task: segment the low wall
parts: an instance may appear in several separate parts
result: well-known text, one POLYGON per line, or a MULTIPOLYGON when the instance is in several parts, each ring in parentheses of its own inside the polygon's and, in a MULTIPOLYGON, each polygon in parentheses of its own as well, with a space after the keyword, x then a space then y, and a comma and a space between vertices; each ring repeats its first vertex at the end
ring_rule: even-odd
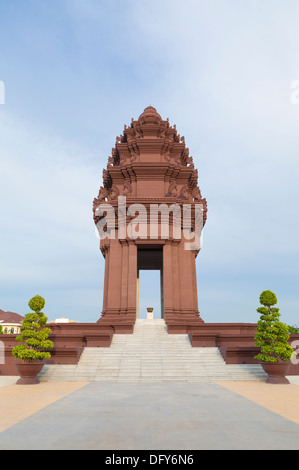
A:
POLYGON ((198 322, 194 323, 193 324, 191 320, 188 324, 181 322, 171 322, 167 323, 168 334, 199 334, 205 333, 208 334, 248 334, 255 334, 257 325, 254 323, 203 323, 199 325, 198 322))
MULTIPOLYGON (((259 348, 255 347, 233 347, 228 346, 224 347, 219 347, 220 351, 224 359, 227 364, 258 364, 259 362, 255 357, 259 352, 259 348)), ((291 362, 289 371, 287 375, 299 375, 299 351, 298 353, 291 362)), ((295 340, 299 340, 299 335, 291 335, 290 339, 290 343, 295 340)))
MULTIPOLYGON (((45 361, 45 363, 58 364, 77 364, 83 351, 84 347, 110 347, 115 329, 109 325, 102 326, 96 323, 74 323, 64 324, 60 324, 50 324, 46 325, 52 330, 49 339, 53 342, 54 347, 51 351, 51 359, 45 361)), ((4 364, 2 359, 0 362, 0 375, 18 375, 15 366, 15 359, 12 354, 12 348, 17 345, 16 339, 17 335, 5 334, 0 336, 0 340, 4 345, 4 364)))
MULTIPOLYGON (((255 347, 254 337, 256 330, 256 324, 237 323, 209 324, 205 323, 199 328, 190 326, 189 336, 192 347, 218 347, 223 357, 227 364, 249 364, 258 363, 254 356, 258 353, 259 349, 255 347)), ((77 364, 85 347, 110 347, 114 333, 121 334, 125 332, 125 328, 95 323, 74 323, 64 324, 52 324, 46 325, 52 330, 49 339, 54 342, 54 347, 51 351, 51 358, 45 363, 60 364, 77 364)), ((18 375, 15 366, 15 359, 12 355, 12 348, 17 344, 15 339, 17 335, 5 334, 0 336, 0 340, 4 345, 4 364, 0 354, 0 375, 18 375)), ((291 363, 289 375, 299 375, 299 364, 291 363)), ((294 341, 298 341, 298 352, 299 350, 299 335, 290 335, 290 344, 294 341)), ((181 325, 172 325, 170 334, 177 332, 181 325)), ((299 351, 297 357, 299 363, 299 351)))
MULTIPOLYGON (((254 357, 258 354, 259 350, 255 345, 255 341, 254 337, 256 332, 256 324, 204 324, 201 328, 193 330, 189 335, 190 341, 193 347, 218 347, 223 357, 227 364, 256 364, 260 362, 254 357)), ((299 375, 299 364, 296 364, 297 360, 299 363, 299 352, 290 364, 289 375, 299 375)), ((290 334, 289 345, 297 341, 297 344, 294 343, 294 349, 299 351, 299 334, 290 334)))

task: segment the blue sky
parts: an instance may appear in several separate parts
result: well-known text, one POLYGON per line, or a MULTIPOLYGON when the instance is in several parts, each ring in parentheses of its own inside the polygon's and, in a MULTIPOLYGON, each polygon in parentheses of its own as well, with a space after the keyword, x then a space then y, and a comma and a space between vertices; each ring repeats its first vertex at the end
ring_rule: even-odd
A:
MULTIPOLYGON (((46 299, 45 312, 50 320, 64 316, 79 321, 95 322, 101 313, 104 264, 92 219, 92 202, 102 182, 102 172, 118 134, 149 105, 153 105, 164 119, 168 118, 184 136, 199 173, 199 185, 208 202, 208 219, 204 232, 203 247, 197 259, 199 309, 205 322, 256 322, 259 295, 265 288, 276 292, 284 322, 299 325, 299 250, 298 246, 299 106, 291 102, 291 83, 299 78, 299 5, 297 1, 255 0, 240 2, 236 0, 177 1, 109 0, 0 0, 0 79, 5 85, 5 104, 0 104, 0 161, 1 183, 0 308, 24 314, 28 311, 27 301, 37 293, 46 299)), ((144 306, 153 297, 144 291, 144 306)))

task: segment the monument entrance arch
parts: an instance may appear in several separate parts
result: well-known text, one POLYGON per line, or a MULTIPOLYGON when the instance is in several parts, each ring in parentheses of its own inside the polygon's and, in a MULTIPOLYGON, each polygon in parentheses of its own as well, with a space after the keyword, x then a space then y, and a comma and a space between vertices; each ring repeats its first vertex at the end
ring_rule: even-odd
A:
POLYGON ((100 248, 105 260, 105 269, 102 316, 97 323, 113 325, 118 332, 132 332, 138 313, 138 275, 141 269, 156 269, 160 271, 161 287, 161 314, 168 326, 175 326, 177 332, 186 332, 190 326, 198 325, 203 322, 199 314, 198 307, 196 275, 196 257, 200 249, 200 233, 206 221, 207 215, 207 207, 206 200, 202 198, 198 183, 198 173, 186 147, 184 137, 178 134, 175 125, 171 126, 168 119, 164 121, 153 107, 149 105, 136 121, 132 119, 131 126, 124 126, 123 134, 116 138, 116 143, 108 160, 107 168, 103 169, 103 185, 93 203, 93 215, 100 234, 100 248))
MULTIPOLYGON (((140 310, 140 301, 139 303, 140 295, 139 283, 140 279, 140 271, 144 270, 157 271, 159 272, 160 290, 160 318, 164 319, 164 293, 163 270, 163 246, 156 245, 146 247, 146 248, 141 245, 137 250, 137 313, 136 317, 139 318, 140 310)), ((152 307, 149 304, 148 307, 152 307)))

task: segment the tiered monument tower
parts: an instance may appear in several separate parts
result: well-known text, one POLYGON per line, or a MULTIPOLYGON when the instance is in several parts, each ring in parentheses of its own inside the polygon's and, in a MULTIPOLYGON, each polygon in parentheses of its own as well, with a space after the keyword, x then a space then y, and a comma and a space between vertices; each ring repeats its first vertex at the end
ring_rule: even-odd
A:
POLYGON ((93 204, 94 222, 99 225, 105 216, 107 221, 105 240, 101 239, 100 248, 105 260, 105 273, 102 316, 99 320, 100 324, 117 325, 119 331, 122 325, 124 331, 131 331, 138 316, 138 282, 140 269, 159 269, 161 274, 161 315, 167 325, 177 325, 182 333, 186 330, 186 326, 203 324, 198 309, 195 259, 200 249, 199 244, 186 250, 186 244, 191 241, 186 239, 183 224, 183 208, 189 208, 191 216, 188 229, 193 233, 196 227, 196 206, 201 207, 202 227, 206 221, 207 213, 206 200, 202 198, 198 183, 198 175, 185 144, 185 139, 178 134, 175 125, 171 126, 168 119, 164 121, 153 106, 148 106, 137 120, 132 120, 130 127, 124 126, 123 135, 116 138, 116 143, 108 160, 107 168, 103 170, 103 183, 93 204), (152 214, 157 208, 162 208, 155 223, 152 214), (163 214, 163 209, 169 217, 169 230, 163 214), (115 231, 108 228, 111 222, 115 223, 115 231), (175 215, 177 208, 181 211, 179 220, 175 215), (113 214, 105 209, 109 206, 113 208, 113 214))

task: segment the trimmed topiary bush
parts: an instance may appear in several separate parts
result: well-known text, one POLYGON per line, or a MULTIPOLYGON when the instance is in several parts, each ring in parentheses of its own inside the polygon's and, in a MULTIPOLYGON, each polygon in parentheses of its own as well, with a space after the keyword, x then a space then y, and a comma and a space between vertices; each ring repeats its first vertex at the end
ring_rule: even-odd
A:
POLYGON ((290 360, 294 352, 292 348, 289 344, 289 333, 288 335, 289 326, 279 321, 280 314, 278 308, 272 307, 278 302, 275 294, 269 290, 261 292, 260 299, 261 307, 257 308, 257 312, 260 313, 260 319, 257 325, 257 332, 255 336, 255 343, 260 349, 260 353, 255 356, 259 361, 276 363, 290 360))
POLYGON ((51 331, 49 328, 45 328, 48 319, 41 310, 45 306, 45 301, 41 296, 37 295, 30 300, 28 304, 33 311, 34 312, 26 314, 21 326, 21 334, 15 338, 17 341, 24 344, 17 345, 12 350, 13 357, 20 359, 25 362, 32 362, 38 360, 43 360, 51 357, 50 352, 44 350, 53 349, 53 342, 47 339, 51 331))
POLYGON ((28 303, 29 308, 35 312, 39 312, 43 309, 45 305, 45 301, 44 298, 38 295, 37 295, 31 299, 28 303))

